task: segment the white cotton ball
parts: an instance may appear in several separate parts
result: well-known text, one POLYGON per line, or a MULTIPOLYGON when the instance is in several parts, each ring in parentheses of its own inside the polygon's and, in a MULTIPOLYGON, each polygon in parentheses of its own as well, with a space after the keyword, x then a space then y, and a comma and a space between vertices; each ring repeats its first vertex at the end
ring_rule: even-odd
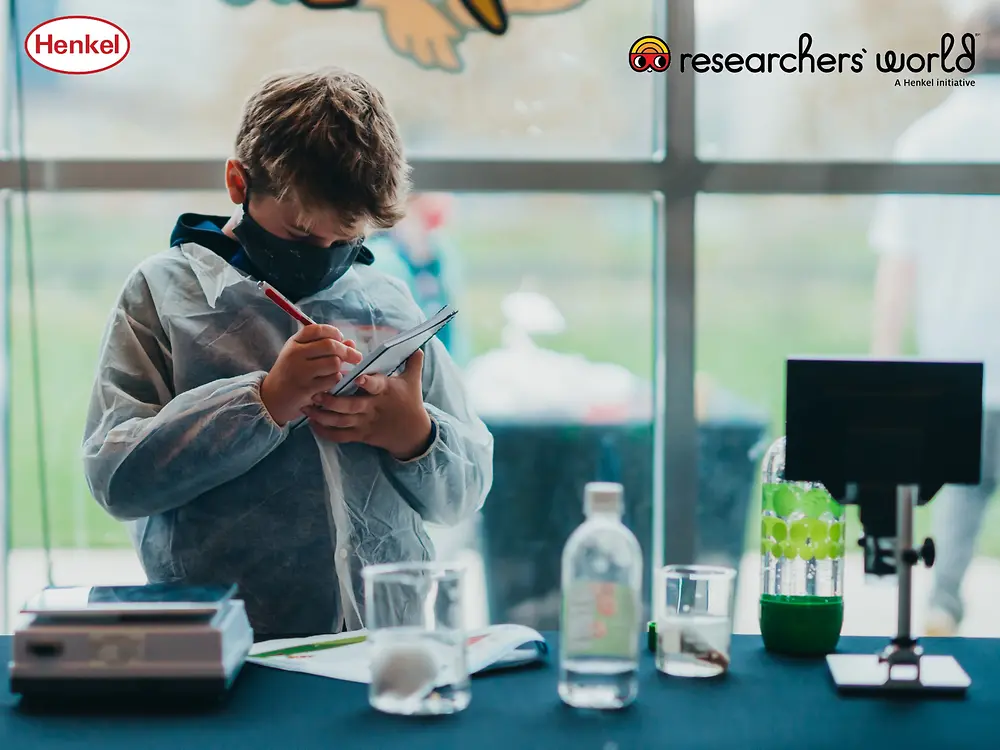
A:
POLYGON ((438 671, 434 653, 427 648, 413 645, 386 647, 378 650, 371 663, 372 685, 378 694, 392 694, 401 698, 422 697, 431 691, 435 685, 438 671))

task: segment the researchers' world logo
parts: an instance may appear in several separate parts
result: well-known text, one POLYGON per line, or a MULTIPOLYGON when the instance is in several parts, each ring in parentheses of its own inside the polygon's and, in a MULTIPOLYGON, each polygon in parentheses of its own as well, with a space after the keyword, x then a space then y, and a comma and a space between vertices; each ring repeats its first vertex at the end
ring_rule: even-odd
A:
MULTIPOLYGON (((928 50, 889 49, 872 53, 864 47, 857 51, 815 51, 813 35, 806 33, 799 35, 797 51, 756 51, 747 53, 705 52, 684 52, 679 54, 675 70, 680 73, 694 73, 833 74, 862 73, 873 58, 875 69, 882 73, 904 76, 908 74, 926 76, 942 75, 965 76, 976 68, 976 42, 980 34, 968 32, 958 37, 951 33, 942 34, 936 49, 928 50)), ((663 40, 654 36, 645 36, 634 42, 629 51, 629 65, 636 72, 665 71, 674 57, 663 40)), ((974 81, 939 80, 944 85, 973 85, 974 81)), ((922 79, 900 79, 894 85, 918 85, 913 82, 922 79)), ((935 85, 935 79, 928 79, 923 85, 935 85)))
POLYGON ((28 32, 24 44, 25 54, 36 64, 52 72, 73 75, 91 74, 106 71, 120 64, 129 54, 131 47, 127 33, 117 24, 100 18, 88 16, 64 16, 43 22, 28 32))
POLYGON ((666 71, 670 64, 671 59, 669 47, 661 38, 654 36, 644 36, 634 42, 630 49, 629 56, 630 67, 637 72, 661 72, 666 71))

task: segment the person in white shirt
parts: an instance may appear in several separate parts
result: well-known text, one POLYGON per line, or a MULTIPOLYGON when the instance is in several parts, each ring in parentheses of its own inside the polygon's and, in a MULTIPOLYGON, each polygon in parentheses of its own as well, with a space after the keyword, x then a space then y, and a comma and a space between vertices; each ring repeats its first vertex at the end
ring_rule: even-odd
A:
MULTIPOLYGON (((963 617, 961 585, 973 553, 987 503, 997 487, 1000 470, 1000 196, 889 195, 879 199, 870 231, 869 244, 880 254, 875 289, 872 351, 876 356, 891 357, 901 353, 905 330, 913 314, 919 356, 927 358, 983 361, 985 365, 982 482, 977 486, 946 486, 932 502, 933 532, 938 551, 927 623, 927 635, 954 635, 963 617)), ((978 12, 969 28, 982 34, 976 41, 975 86, 958 88, 941 104, 911 125, 896 142, 895 160, 909 162, 1000 163, 1000 43, 1000 4, 992 3, 978 12)))

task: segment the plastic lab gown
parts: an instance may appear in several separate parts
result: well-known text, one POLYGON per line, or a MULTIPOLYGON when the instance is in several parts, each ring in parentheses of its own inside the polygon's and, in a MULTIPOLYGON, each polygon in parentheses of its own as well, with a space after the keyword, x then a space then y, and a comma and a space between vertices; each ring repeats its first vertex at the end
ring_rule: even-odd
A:
MULTIPOLYGON (((480 508, 492 483, 492 436, 468 405, 458 371, 438 340, 431 341, 424 360, 423 385, 426 407, 435 424, 436 438, 426 454, 405 463, 363 444, 334 444, 318 439, 307 425, 278 427, 260 401, 259 386, 286 341, 299 325, 260 293, 253 282, 205 246, 187 242, 145 261, 129 278, 106 329, 84 439, 85 474, 95 499, 114 517, 125 521, 150 582, 237 583, 257 637, 322 633, 364 626, 362 567, 367 564, 432 559, 434 553, 423 522, 455 525, 480 508)), ((337 326, 363 350, 423 319, 405 286, 370 267, 356 265, 331 287, 298 303, 316 321, 337 326)))

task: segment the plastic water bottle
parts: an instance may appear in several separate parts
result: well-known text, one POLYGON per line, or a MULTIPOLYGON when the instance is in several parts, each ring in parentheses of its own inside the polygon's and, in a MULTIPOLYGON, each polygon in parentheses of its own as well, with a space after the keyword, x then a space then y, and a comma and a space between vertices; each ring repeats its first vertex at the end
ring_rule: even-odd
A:
POLYGON ((567 540, 562 559, 562 587, 563 603, 561 621, 559 695, 565 703, 578 708, 617 709, 628 705, 636 698, 641 614, 642 551, 636 538, 622 522, 623 490, 621 484, 591 483, 586 486, 584 503, 585 521, 567 540))

